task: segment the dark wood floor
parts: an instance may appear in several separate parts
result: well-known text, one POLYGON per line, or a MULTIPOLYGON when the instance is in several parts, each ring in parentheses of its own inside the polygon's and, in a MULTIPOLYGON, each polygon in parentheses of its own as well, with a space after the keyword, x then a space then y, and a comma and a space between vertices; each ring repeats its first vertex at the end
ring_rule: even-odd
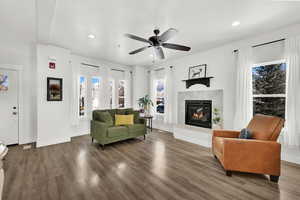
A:
POLYGON ((200 146, 174 139, 172 134, 154 130, 145 141, 141 138, 118 143, 108 146, 104 151, 99 148, 97 144, 92 144, 89 136, 76 137, 69 143, 60 144, 42 148, 27 150, 22 150, 20 146, 11 147, 5 162, 6 175, 3 200, 53 200, 95 200, 133 200, 137 199, 144 200, 152 199, 163 200, 168 199, 172 200, 205 199, 209 200, 220 199, 239 199, 243 200, 252 199, 290 199, 295 200, 300 198, 300 167, 282 163, 282 175, 278 184, 270 182, 266 176, 240 173, 234 173, 232 177, 227 177, 218 162, 212 155, 209 150, 200 146))

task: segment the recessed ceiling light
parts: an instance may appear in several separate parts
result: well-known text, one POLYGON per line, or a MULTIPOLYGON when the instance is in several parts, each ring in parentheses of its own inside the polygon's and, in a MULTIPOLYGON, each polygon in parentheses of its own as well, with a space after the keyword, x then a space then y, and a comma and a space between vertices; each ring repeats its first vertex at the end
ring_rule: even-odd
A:
POLYGON ((91 34, 90 35, 89 33, 88 38, 93 39, 95 39, 95 35, 91 34))
POLYGON ((232 24, 233 27, 241 25, 240 24, 240 22, 238 21, 234 21, 232 24))
POLYGON ((153 57, 153 54, 148 55, 151 57, 153 57))

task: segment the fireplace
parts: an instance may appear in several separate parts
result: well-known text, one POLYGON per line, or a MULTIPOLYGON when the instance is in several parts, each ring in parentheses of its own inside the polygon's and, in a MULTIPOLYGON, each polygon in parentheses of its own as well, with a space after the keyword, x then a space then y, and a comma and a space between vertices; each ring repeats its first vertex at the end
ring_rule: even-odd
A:
POLYGON ((185 103, 185 123, 189 125, 192 125, 207 128, 212 128, 212 101, 210 100, 186 100, 185 103))

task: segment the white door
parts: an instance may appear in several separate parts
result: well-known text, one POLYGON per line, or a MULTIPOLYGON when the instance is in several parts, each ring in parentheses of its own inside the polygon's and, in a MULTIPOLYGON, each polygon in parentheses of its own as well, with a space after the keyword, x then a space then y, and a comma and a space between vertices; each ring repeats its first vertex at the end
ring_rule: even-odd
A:
POLYGON ((0 69, 0 141, 7 145, 14 144, 18 144, 18 116, 18 75, 17 71, 12 70, 0 69))

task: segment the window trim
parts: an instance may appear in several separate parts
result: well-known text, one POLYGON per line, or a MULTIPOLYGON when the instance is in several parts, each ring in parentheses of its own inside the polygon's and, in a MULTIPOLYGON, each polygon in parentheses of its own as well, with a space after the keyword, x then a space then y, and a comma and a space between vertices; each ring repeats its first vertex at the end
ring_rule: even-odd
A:
POLYGON ((266 62, 261 63, 257 63, 253 64, 251 68, 255 68, 256 67, 269 65, 276 64, 285 63, 286 65, 286 59, 280 59, 282 60, 277 60, 266 62))

